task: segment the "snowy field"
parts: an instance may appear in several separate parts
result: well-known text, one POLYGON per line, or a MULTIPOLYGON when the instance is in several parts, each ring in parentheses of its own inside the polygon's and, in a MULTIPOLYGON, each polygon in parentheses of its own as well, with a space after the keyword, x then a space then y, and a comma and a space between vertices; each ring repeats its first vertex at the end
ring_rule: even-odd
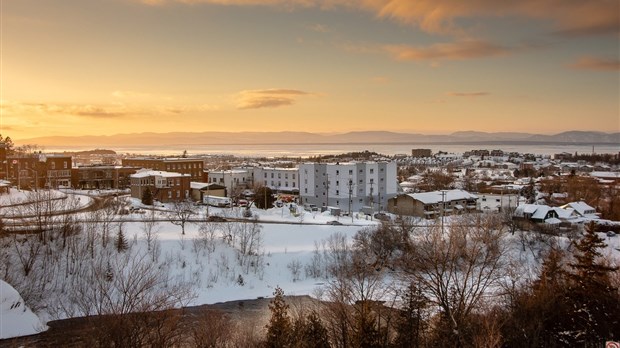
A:
MULTIPOLYGON (((207 207, 195 206, 197 213, 185 227, 185 236, 181 232, 181 226, 166 221, 172 206, 166 205, 153 212, 148 210, 139 214, 114 215, 109 225, 109 241, 106 246, 90 246, 88 236, 92 226, 87 222, 91 213, 80 213, 82 233, 70 237, 72 247, 60 249, 61 239, 47 245, 52 255, 60 255, 53 263, 43 256, 33 261, 33 270, 26 276, 22 274, 17 256, 5 253, 0 261, 18 267, 9 270, 10 277, 0 284, 1 323, 0 338, 31 334, 46 327, 27 309, 13 286, 28 301, 36 304, 35 311, 42 321, 85 315, 91 309, 77 308, 74 301, 84 298, 92 281, 91 269, 107 265, 111 273, 120 278, 125 271, 122 261, 127 254, 147 264, 165 276, 165 284, 185 284, 192 292, 182 305, 197 305, 262 297, 271 297, 276 286, 281 287, 287 295, 309 295, 317 297, 328 281, 325 260, 329 247, 328 239, 337 234, 349 243, 359 230, 378 225, 377 221, 363 215, 336 218, 326 213, 316 213, 291 211, 286 207, 263 210, 251 209, 255 220, 233 221, 242 217, 242 208, 209 208, 209 214, 225 217, 229 222, 205 222, 207 207), (127 249, 119 254, 113 241, 121 229, 127 242, 127 249), (343 226, 333 226, 326 223, 336 220, 343 226), (41 287, 46 289, 42 294, 32 290, 41 287)), ((519 282, 535 278, 545 247, 521 232, 513 234, 506 233, 504 239, 519 282)), ((601 252, 616 263, 620 263, 620 237, 609 237, 601 234, 608 246, 601 252)), ((568 249, 571 241, 561 236, 558 242, 568 249)), ((24 241, 21 246, 32 248, 34 241, 24 241)), ((95 238, 99 238, 101 226, 96 224, 95 238)), ((140 207, 139 201, 128 199, 133 206, 140 207)))

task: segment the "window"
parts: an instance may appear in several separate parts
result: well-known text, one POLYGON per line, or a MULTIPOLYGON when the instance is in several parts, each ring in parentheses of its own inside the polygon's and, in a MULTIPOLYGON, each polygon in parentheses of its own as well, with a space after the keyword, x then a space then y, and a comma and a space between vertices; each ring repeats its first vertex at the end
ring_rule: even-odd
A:
POLYGON ((362 184, 363 182, 362 178, 361 180, 360 178, 359 183, 362 184))
POLYGON ((339 170, 336 170, 336 175, 339 175, 339 170))
POLYGON ((54 170, 55 168, 55 162, 51 162, 51 169, 54 170))
POLYGON ((285 173, 285 179, 288 179, 288 173, 285 173))
POLYGON ((308 180, 306 179, 304 179, 304 184, 308 185, 306 184, 308 184, 308 180))
POLYGON ((63 169, 67 169, 68 168, 68 164, 67 161, 64 161, 63 164, 63 169))
POLYGON ((383 182, 384 180, 384 178, 382 178, 381 177, 380 182, 383 182))
POLYGON ((349 175, 352 175, 353 174, 353 170, 349 170, 349 175))
POLYGON ((371 185, 372 184, 374 183, 374 179, 372 177, 370 180, 371 185))
POLYGON ((267 174, 265 171, 264 176, 264 178, 267 178, 267 174))
POLYGON ((272 171, 271 176, 271 178, 274 178, 274 174, 272 171))
POLYGON ((336 185, 339 186, 339 181, 336 181, 336 185))
POLYGON ((384 168, 382 168, 381 167, 380 172, 384 172, 384 168))
POLYGON ((278 173, 278 179, 281 179, 281 173, 278 173))
POLYGON ((292 175, 292 179, 295 180, 296 178, 296 174, 293 173, 292 175))
POLYGON ((306 188, 305 187, 304 191, 307 195, 308 192, 308 189, 306 188))
POLYGON ((336 195, 339 195, 339 190, 336 190, 336 195))
POLYGON ((292 182, 292 187, 295 188, 296 187, 296 183, 294 182, 292 182))
POLYGON ((288 187, 289 185, 287 180, 285 183, 285 187, 288 187))

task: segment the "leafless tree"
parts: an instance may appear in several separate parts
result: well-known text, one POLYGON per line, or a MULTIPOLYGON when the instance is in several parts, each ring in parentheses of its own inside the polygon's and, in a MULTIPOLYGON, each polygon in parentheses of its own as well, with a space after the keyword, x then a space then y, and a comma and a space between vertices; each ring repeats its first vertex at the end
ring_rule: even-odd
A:
POLYGON ((183 201, 174 202, 172 210, 168 215, 169 221, 173 224, 181 226, 183 236, 185 233, 185 226, 191 217, 196 214, 195 205, 189 200, 181 200, 183 201))
POLYGON ((419 284, 426 297, 440 309, 447 335, 454 335, 456 340, 462 344, 468 323, 468 318, 482 303, 484 298, 492 290, 495 285, 499 286, 505 273, 505 260, 506 249, 501 240, 502 232, 497 220, 487 216, 476 219, 454 219, 445 232, 437 225, 431 226, 428 230, 415 234, 410 252, 404 255, 404 270, 409 279, 419 284))

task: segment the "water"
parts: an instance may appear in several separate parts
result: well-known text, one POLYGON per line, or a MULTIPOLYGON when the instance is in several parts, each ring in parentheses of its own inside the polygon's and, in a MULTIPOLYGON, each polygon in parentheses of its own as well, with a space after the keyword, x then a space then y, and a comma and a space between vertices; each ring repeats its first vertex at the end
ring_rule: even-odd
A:
MULTIPOLYGON (((247 157, 299 157, 306 158, 312 156, 347 153, 348 152, 373 151, 384 155, 411 154, 411 150, 415 148, 425 148, 430 149, 435 153, 442 151, 450 153, 461 154, 472 149, 486 149, 490 150, 497 149, 509 152, 529 153, 552 156, 554 154, 565 152, 570 153, 589 154, 593 152, 600 154, 620 154, 620 144, 614 145, 585 145, 566 145, 560 144, 528 145, 520 144, 516 145, 494 144, 473 145, 469 144, 340 144, 271 144, 269 145, 183 145, 173 146, 167 145, 160 147, 151 146, 129 147, 105 147, 120 153, 151 155, 181 155, 185 149, 189 155, 231 155, 247 157)), ((82 148, 76 148, 46 147, 46 151, 50 152, 57 151, 73 151, 92 150, 94 147, 82 148)))

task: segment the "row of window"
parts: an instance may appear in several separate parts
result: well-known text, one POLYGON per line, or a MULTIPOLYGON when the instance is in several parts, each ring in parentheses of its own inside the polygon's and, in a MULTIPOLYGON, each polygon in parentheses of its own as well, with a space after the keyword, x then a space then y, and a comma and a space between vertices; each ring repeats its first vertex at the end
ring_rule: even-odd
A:
MULTIPOLYGON (((295 180, 296 178, 296 174, 294 173, 292 173, 292 179, 295 180)), ((284 178, 287 179, 289 178, 288 173, 285 173, 284 178)), ((281 174, 283 173, 278 173, 277 177, 279 178, 277 179, 281 179, 281 174)), ((272 172, 270 177, 273 179, 275 173, 272 172)), ((267 172, 264 173, 264 178, 266 178, 268 177, 267 172)))

